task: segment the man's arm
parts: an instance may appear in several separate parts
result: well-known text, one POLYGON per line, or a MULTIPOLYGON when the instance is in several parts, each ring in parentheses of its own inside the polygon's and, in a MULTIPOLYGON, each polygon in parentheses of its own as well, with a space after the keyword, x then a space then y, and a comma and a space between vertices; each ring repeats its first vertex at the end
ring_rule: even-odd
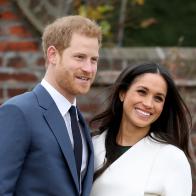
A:
POLYGON ((12 195, 16 189, 16 185, 17 181, 20 176, 21 171, 28 148, 30 137, 29 131, 26 124, 25 117, 20 109, 13 105, 6 104, 0 107, 0 195, 12 195))

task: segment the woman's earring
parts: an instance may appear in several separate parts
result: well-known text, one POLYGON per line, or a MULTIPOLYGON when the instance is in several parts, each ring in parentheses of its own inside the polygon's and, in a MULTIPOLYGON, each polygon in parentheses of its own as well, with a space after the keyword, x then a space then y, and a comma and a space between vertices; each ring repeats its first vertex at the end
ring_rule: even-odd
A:
POLYGON ((124 98, 121 94, 119 97, 121 102, 125 101, 124 100, 124 98))
POLYGON ((125 93, 121 91, 119 94, 119 98, 121 102, 124 102, 125 93))

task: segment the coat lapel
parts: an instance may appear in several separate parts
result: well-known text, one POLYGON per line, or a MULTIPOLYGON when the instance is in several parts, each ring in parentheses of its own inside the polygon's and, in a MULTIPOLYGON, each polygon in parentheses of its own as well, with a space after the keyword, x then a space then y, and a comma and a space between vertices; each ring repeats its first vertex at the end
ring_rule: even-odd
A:
MULTIPOLYGON (((139 196, 143 196, 145 191, 146 185, 148 181, 150 174, 151 170, 153 167, 154 161, 162 145, 148 137, 145 137, 133 146, 127 151, 123 154, 107 168, 104 172, 94 183, 92 191, 92 195, 96 195, 98 191, 102 195, 112 196, 117 195, 122 195, 126 196, 130 195, 139 196), (104 188, 103 184, 108 185, 109 183, 110 189, 107 193, 108 187, 104 188), (131 189, 130 190, 130 185, 133 185, 131 189), (110 191, 115 189, 115 192, 110 191), (118 187, 118 189, 115 188, 118 187)), ((105 155, 105 143, 106 131, 100 135, 94 138, 93 142, 95 150, 95 155, 96 159, 95 164, 96 169, 99 169, 102 165, 104 161, 105 155)))
POLYGON ((74 181, 79 192, 79 186, 76 168, 75 163, 76 165, 73 150, 68 133, 64 120, 59 111, 55 103, 51 97, 45 89, 40 85, 39 85, 35 87, 34 91, 36 94, 39 103, 41 107, 45 109, 43 113, 45 119, 51 130, 56 138, 57 141, 68 164, 70 170, 74 181))

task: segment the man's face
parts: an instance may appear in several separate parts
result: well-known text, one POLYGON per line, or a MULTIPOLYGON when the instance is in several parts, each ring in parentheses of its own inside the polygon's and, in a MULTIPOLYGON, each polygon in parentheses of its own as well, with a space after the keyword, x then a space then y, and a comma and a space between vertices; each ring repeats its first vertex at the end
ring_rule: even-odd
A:
POLYGON ((98 39, 85 36, 80 34, 74 33, 70 42, 70 46, 62 51, 61 55, 53 46, 55 52, 53 61, 56 62, 49 66, 51 67, 52 75, 50 74, 49 82, 63 95, 70 101, 72 102, 76 95, 84 94, 88 92, 93 81, 94 81, 97 69, 97 65, 99 53, 99 46, 98 39))

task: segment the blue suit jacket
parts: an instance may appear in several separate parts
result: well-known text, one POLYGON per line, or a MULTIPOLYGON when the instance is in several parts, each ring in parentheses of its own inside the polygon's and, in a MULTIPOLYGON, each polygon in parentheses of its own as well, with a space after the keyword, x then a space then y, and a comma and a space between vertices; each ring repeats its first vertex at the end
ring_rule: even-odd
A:
MULTIPOLYGON (((79 187, 75 160, 73 151, 64 121, 55 103, 46 90, 41 85, 37 85, 33 91, 15 97, 9 100, 0 107, 0 195, 3 196, 79 196, 79 187)), ((89 157, 87 170, 82 185, 82 196, 87 196, 89 195, 93 179, 94 162, 93 151, 89 130, 80 112, 78 111, 80 123, 81 123, 86 139, 88 147, 89 157)))

